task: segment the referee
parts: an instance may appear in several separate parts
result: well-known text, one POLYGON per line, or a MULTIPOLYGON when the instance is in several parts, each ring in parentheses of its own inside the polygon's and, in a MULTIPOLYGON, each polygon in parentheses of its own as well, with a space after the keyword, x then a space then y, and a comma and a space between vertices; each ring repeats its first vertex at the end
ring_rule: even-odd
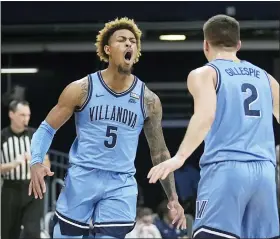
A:
MULTIPOLYGON (((28 196, 28 190, 30 179, 30 170, 29 163, 31 155, 30 150, 31 139, 35 129, 28 127, 31 113, 28 101, 12 101, 9 105, 9 112, 10 124, 11 125, 1 130, 1 175, 4 180, 1 195, 1 238, 6 239, 18 239, 20 236, 22 224, 24 227, 24 238, 40 238, 40 220, 43 215, 43 201, 28 196)), ((50 162, 47 155, 44 164, 50 168, 50 162)))

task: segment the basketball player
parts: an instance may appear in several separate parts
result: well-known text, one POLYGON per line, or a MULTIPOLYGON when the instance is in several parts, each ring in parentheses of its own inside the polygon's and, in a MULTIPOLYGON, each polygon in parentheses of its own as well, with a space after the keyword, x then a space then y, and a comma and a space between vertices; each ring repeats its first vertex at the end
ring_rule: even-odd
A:
MULTIPOLYGON (((138 142, 138 138, 143 126, 150 149, 153 163, 157 164, 169 158, 170 154, 165 144, 161 126, 162 107, 158 96, 149 90, 144 83, 131 73, 133 64, 139 60, 141 48, 141 33, 134 21, 127 18, 121 18, 107 23, 97 37, 97 53, 101 60, 109 63, 108 68, 94 73, 67 86, 60 96, 57 105, 52 109, 35 134, 32 140, 32 179, 29 194, 33 191, 36 198, 42 198, 42 193, 46 191, 43 177, 47 175, 52 176, 52 172, 42 165, 42 159, 49 148, 56 131, 75 113, 77 136, 69 152, 70 164, 64 186, 58 199, 55 213, 57 221, 54 230, 54 238, 63 238, 88 236, 90 223, 92 219, 93 228, 92 232, 98 238, 124 238, 127 233, 133 229, 135 223, 137 195, 137 184, 134 177, 135 171, 134 163, 138 142)), ((179 227, 186 228, 186 223, 183 209, 179 203, 175 188, 174 175, 170 176, 161 182, 169 201, 168 207, 177 213, 174 223, 179 227)))
POLYGON ((275 145, 273 127, 273 112, 279 124, 279 84, 273 77, 260 68, 246 61, 238 59, 236 55, 241 46, 239 23, 233 18, 223 15, 218 15, 209 19, 203 27, 204 35, 204 52, 209 63, 204 66, 194 70, 189 74, 187 82, 188 88, 194 99, 194 114, 191 119, 184 139, 176 155, 172 158, 152 168, 149 173, 150 183, 154 183, 159 179, 164 180, 169 173, 181 167, 185 161, 204 140, 205 144, 204 154, 200 160, 201 172, 196 207, 196 214, 193 237, 198 238, 271 238, 279 236, 279 225, 276 194, 275 173, 275 145))

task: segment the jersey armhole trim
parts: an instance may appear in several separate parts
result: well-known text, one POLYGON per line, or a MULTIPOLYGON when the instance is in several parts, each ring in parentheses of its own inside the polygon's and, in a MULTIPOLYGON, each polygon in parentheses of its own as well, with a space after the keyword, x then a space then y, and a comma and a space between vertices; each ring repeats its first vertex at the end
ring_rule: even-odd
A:
POLYGON ((271 94, 272 103, 273 105, 273 95, 270 81, 268 74, 265 70, 263 70, 267 78, 270 90, 271 94))
POLYGON ((88 75, 88 92, 87 97, 85 101, 81 107, 76 107, 75 112, 81 112, 86 106, 90 100, 92 95, 92 79, 91 75, 88 75))
POLYGON ((210 63, 209 63, 205 65, 212 67, 216 72, 217 78, 216 87, 216 91, 218 94, 221 84, 221 75, 220 71, 214 64, 210 63))
POLYGON ((141 109, 144 119, 144 121, 147 117, 145 106, 144 101, 145 86, 144 82, 143 84, 142 82, 141 93, 141 100, 140 105, 141 103, 141 109))

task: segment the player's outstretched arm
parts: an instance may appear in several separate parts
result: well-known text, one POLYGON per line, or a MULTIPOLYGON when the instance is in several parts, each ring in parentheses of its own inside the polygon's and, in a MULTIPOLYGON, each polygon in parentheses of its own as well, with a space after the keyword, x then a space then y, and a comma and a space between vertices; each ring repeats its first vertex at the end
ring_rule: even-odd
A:
POLYGON ((155 183, 159 179, 163 180, 172 172, 179 168, 183 165, 185 161, 195 150, 202 142, 205 138, 211 127, 215 117, 216 109, 216 92, 215 88, 216 74, 215 70, 208 66, 204 66, 193 71, 189 74, 187 82, 189 91, 192 95, 194 99, 194 113, 190 120, 187 131, 176 155, 172 158, 152 168, 148 174, 148 178, 150 178, 150 183, 155 183))
POLYGON ((273 113, 278 123, 280 124, 279 113, 279 106, 280 108, 279 101, 279 93, 280 95, 279 88, 279 84, 276 80, 275 78, 270 75, 269 74, 270 83, 272 92, 273 100, 273 113))
MULTIPOLYGON (((146 87, 145 89, 144 100, 147 111, 148 118, 146 120, 144 126, 144 131, 150 150, 151 157, 153 165, 157 165, 169 159, 170 158, 170 154, 165 142, 163 134, 161 122, 162 120, 162 106, 159 97, 154 93, 146 87)), ((170 210, 177 210, 177 215, 173 222, 173 223, 177 223, 177 228, 181 227, 182 229, 186 229, 186 219, 184 215, 184 210, 178 202, 178 198, 175 186, 175 181, 173 173, 170 173, 167 178, 161 181, 162 186, 168 198, 169 202, 168 206, 170 210)))
POLYGON ((211 127, 215 117, 216 111, 216 103, 217 99, 215 86, 216 78, 216 73, 214 69, 208 66, 204 66, 193 71, 189 74, 187 81, 187 85, 189 91, 193 97, 194 101, 194 113, 190 120, 187 131, 183 140, 175 157, 176 157, 180 160, 185 161, 197 148, 201 144, 205 138, 211 127))
POLYGON ((72 115, 74 111, 77 107, 81 107, 84 103, 87 97, 88 93, 88 81, 87 77, 83 78, 83 79, 73 82, 66 87, 61 94, 56 105, 52 109, 49 113, 46 118, 41 124, 34 134, 31 141, 31 179, 29 189, 29 196, 33 191, 35 198, 42 197, 42 192, 44 193, 46 190, 44 179, 45 176, 52 176, 53 174, 48 167, 44 166, 43 163, 46 154, 52 142, 54 136, 56 132, 72 115))

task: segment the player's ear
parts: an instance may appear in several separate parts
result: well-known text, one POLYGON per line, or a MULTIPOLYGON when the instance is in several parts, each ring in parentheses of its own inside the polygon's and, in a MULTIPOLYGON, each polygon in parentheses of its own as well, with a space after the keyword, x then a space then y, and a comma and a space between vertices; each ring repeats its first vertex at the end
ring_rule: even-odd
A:
POLYGON ((209 43, 205 40, 204 39, 203 47, 205 52, 208 52, 209 50, 209 43))
POLYGON ((106 45, 105 44, 104 49, 105 53, 108 55, 110 55, 110 46, 106 45))
POLYGON ((240 39, 237 45, 237 51, 239 51, 241 47, 241 42, 240 39))

